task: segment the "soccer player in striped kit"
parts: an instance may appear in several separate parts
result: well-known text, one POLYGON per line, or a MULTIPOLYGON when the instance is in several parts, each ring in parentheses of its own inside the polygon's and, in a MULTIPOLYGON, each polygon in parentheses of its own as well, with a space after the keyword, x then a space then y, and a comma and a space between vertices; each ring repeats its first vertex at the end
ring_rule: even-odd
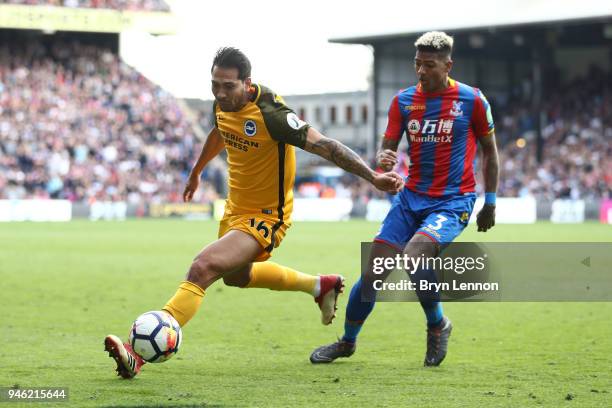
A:
MULTIPOLYGON (((499 168, 492 115, 489 103, 480 90, 457 81, 449 77, 453 62, 451 58, 453 39, 443 32, 427 32, 416 41, 415 68, 419 84, 400 91, 392 100, 388 115, 388 124, 377 159, 380 169, 391 170, 397 162, 397 149, 404 132, 408 137, 410 164, 404 190, 394 198, 393 204, 373 242, 370 260, 361 278, 352 288, 346 313, 343 337, 337 342, 317 348, 310 356, 311 363, 329 363, 340 357, 349 357, 355 352, 357 336, 375 304, 375 293, 371 282, 382 277, 372 274, 373 259, 379 257, 393 258, 399 253, 413 258, 437 256, 444 245, 453 241, 467 225, 476 199, 474 169, 477 147, 477 143, 481 144, 485 194, 485 203, 477 216, 478 231, 485 232, 495 225, 495 203, 499 168)), ((452 323, 443 313, 439 292, 416 290, 427 321, 427 348, 424 361, 424 366, 437 366, 445 359, 452 323)), ((421 280, 436 281, 434 271, 422 269, 411 272, 410 278, 418 287, 421 280)))

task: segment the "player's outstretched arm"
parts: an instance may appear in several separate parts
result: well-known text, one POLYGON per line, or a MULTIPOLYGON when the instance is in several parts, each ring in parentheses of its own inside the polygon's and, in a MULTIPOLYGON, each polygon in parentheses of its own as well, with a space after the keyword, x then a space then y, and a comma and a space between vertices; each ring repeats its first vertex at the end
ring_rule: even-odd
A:
MULTIPOLYGON (((482 148, 483 154, 483 175, 485 187, 485 194, 490 193, 496 194, 498 185, 499 173, 499 161, 494 132, 489 135, 478 138, 482 148)), ((477 219, 478 231, 485 232, 495 225, 495 204, 487 203, 485 199, 485 204, 478 214, 477 219)))
POLYGON ((199 186, 200 176, 207 163, 219 154, 224 148, 224 144, 223 139, 216 127, 213 127, 208 136, 200 154, 189 175, 189 177, 183 193, 183 198, 185 202, 191 201, 195 192, 199 186))
POLYGON ((394 194, 400 191, 403 187, 403 180, 401 176, 394 172, 390 172, 379 174, 372 170, 363 160, 359 155, 343 144, 335 140, 326 137, 310 126, 307 135, 304 150, 322 157, 334 163, 339 167, 346 171, 361 177, 373 184, 379 190, 388 192, 394 194))

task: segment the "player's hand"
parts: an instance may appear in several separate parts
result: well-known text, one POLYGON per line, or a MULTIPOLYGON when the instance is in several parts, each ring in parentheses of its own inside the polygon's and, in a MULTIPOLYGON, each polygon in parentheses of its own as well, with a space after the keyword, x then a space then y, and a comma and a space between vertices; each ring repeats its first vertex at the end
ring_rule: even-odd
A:
POLYGON ((199 175, 190 174, 186 185, 183 194, 183 198, 184 202, 190 202, 192 199, 194 194, 198 188, 199 187, 200 179, 199 175))
POLYGON ((385 149, 378 152, 376 158, 377 162, 377 166, 387 172, 392 170, 398 162, 397 157, 397 152, 389 149, 385 149))
POLYGON ((380 190, 391 194, 395 194, 402 190, 404 186, 404 181, 401 175, 395 172, 389 172, 385 173, 377 173, 372 182, 375 187, 380 190))
POLYGON ((485 232, 491 228, 495 225, 495 205, 489 204, 484 204, 483 208, 482 208, 477 215, 477 224, 479 232, 485 232))

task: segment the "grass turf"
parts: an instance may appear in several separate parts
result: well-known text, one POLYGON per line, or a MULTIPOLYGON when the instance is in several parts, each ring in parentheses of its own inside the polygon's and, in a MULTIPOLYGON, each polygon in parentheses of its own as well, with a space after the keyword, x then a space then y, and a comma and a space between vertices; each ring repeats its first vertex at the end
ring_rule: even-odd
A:
MULTIPOLYGON (((609 317, 612 310, 611 303, 446 303, 445 310, 455 325, 446 362, 439 368, 426 369, 421 366, 425 347, 424 317, 417 303, 379 303, 364 328, 354 357, 330 365, 312 366, 307 358, 314 347, 332 341, 341 334, 347 296, 342 296, 338 319, 331 327, 320 326, 318 308, 306 294, 230 288, 217 283, 209 289, 199 314, 185 329, 182 351, 167 364, 149 364, 135 380, 126 381, 114 376, 114 363, 103 350, 102 339, 110 332, 125 338, 131 322, 141 312, 159 309, 174 292, 194 255, 217 235, 215 222, 157 221, 149 220, 118 223, 92 223, 85 221, 57 224, 0 224, 0 286, 5 306, 2 321, 4 346, 0 352, 0 386, 41 387, 69 387, 70 401, 44 406, 322 406, 487 406, 612 406, 612 330, 609 317)), ((345 274, 349 288, 359 275, 359 241, 370 241, 379 224, 354 221, 343 223, 299 223, 293 226, 272 260, 312 274, 333 272, 345 274)), ((593 223, 578 225, 540 224, 524 226, 499 225, 487 234, 478 234, 471 224, 460 240, 515 241, 611 241, 610 227, 593 223)))

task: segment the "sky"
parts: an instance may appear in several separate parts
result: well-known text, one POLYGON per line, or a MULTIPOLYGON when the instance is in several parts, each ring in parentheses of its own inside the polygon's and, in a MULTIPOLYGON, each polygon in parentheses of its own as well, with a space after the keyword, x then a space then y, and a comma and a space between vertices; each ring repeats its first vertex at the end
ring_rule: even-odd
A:
POLYGON ((437 0, 433 8, 430 3, 392 0, 306 0, 249 0, 212 1, 208 0, 166 0, 179 22, 176 35, 154 37, 143 33, 123 33, 121 41, 121 53, 124 60, 177 97, 212 99, 210 88, 210 66, 216 50, 222 46, 235 46, 244 51, 251 61, 253 82, 264 84, 282 95, 368 90, 372 67, 373 55, 370 46, 337 44, 330 43, 328 39, 374 34, 423 31, 443 28, 449 30, 464 25, 479 25, 489 23, 509 24, 519 21, 598 15, 603 12, 612 13, 612 2, 593 0, 437 0))
POLYGON ((213 98, 210 89, 210 66, 216 50, 222 46, 234 46, 240 48, 251 60, 253 81, 267 86, 284 95, 367 89, 372 63, 372 52, 368 46, 331 44, 327 40, 341 31, 349 18, 340 6, 342 2, 313 0, 296 3, 288 1, 253 1, 233 0, 229 2, 201 0, 168 1, 179 21, 179 27, 177 35, 154 37, 141 33, 122 33, 121 53, 124 59, 148 77, 179 97, 213 98))

